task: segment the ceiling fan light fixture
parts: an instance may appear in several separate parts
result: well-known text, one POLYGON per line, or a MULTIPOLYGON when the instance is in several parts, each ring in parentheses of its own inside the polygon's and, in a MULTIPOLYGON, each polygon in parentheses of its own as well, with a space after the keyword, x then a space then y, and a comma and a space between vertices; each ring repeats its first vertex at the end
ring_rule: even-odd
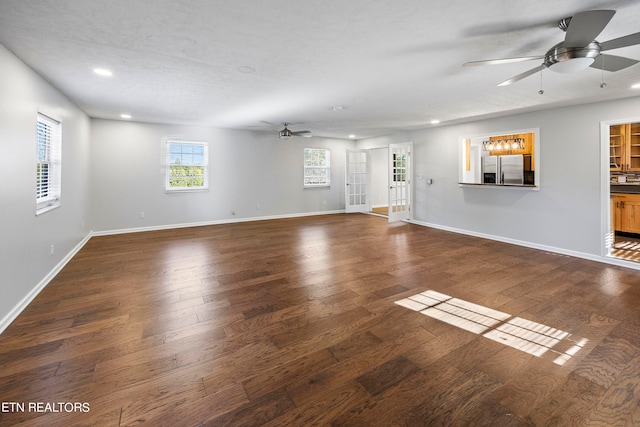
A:
POLYGON ((279 132, 279 138, 282 139, 288 139, 292 137, 293 135, 291 131, 286 127, 279 132))
POLYGON ((572 73, 580 71, 588 68, 594 63, 594 58, 587 58, 574 58, 560 62, 552 64, 549 68, 555 72, 564 73, 572 73))
POLYGON ((294 136, 303 137, 308 138, 313 136, 311 132, 307 130, 297 131, 292 131, 288 129, 288 124, 290 123, 285 122, 283 123, 284 127, 285 128, 280 131, 279 132, 279 138, 282 139, 288 139, 294 136))
POLYGON ((572 47, 565 47, 562 42, 553 47, 545 54, 544 65, 554 71, 561 73, 571 73, 583 70, 592 65, 595 60, 600 54, 600 45, 596 42, 589 43, 587 46, 578 48, 572 47))

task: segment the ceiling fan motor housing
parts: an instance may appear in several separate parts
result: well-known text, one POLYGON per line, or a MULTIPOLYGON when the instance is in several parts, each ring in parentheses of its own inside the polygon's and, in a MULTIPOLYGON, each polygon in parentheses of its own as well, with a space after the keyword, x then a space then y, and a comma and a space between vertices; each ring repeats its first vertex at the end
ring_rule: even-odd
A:
POLYGON ((577 71, 589 67, 594 61, 596 57, 600 55, 601 51, 599 42, 594 41, 583 47, 565 47, 563 42, 557 44, 548 51, 545 55, 544 62, 544 66, 558 72, 567 73, 577 71))
POLYGON ((285 127, 284 129, 279 132, 279 138, 286 139, 286 138, 290 138, 294 135, 292 133, 289 129, 285 127))

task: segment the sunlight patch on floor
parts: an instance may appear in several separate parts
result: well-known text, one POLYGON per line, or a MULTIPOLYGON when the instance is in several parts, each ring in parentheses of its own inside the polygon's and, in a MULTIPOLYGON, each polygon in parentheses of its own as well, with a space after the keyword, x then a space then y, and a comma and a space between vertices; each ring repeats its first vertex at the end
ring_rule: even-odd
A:
POLYGON ((613 245, 613 247, 610 256, 620 259, 636 262, 640 262, 640 243, 636 240, 620 240, 613 245))
MULTIPOLYGON (((542 324, 518 317, 486 307, 430 290, 394 302, 399 305, 476 334, 480 334, 489 339, 538 357, 543 355, 564 340, 568 340, 571 334, 567 332, 542 324)), ((578 341, 572 340, 573 344, 565 351, 552 351, 558 355, 553 362, 562 366, 587 343, 587 338, 578 341)))

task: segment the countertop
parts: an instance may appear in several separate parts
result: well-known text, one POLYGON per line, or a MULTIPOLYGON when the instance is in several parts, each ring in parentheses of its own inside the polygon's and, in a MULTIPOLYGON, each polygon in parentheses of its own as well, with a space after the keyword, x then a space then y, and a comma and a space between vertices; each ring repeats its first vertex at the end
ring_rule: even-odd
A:
POLYGON ((640 184, 636 183, 611 183, 610 188, 610 193, 625 193, 640 194, 640 184))

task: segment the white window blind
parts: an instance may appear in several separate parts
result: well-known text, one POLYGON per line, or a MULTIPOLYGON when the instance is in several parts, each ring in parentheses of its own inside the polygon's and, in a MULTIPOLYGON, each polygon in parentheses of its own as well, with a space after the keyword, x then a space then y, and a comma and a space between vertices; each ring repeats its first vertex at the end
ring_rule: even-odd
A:
POLYGON ((304 148, 304 187, 330 186, 330 152, 328 149, 308 148, 304 148))
POLYGON ((208 144, 205 142, 200 142, 169 140, 166 143, 166 176, 165 185, 166 191, 191 191, 204 190, 208 189, 208 144))
POLYGON ((61 185, 61 123, 39 112, 37 116, 36 135, 36 149, 37 153, 36 166, 36 214, 43 213, 60 205, 61 185))

